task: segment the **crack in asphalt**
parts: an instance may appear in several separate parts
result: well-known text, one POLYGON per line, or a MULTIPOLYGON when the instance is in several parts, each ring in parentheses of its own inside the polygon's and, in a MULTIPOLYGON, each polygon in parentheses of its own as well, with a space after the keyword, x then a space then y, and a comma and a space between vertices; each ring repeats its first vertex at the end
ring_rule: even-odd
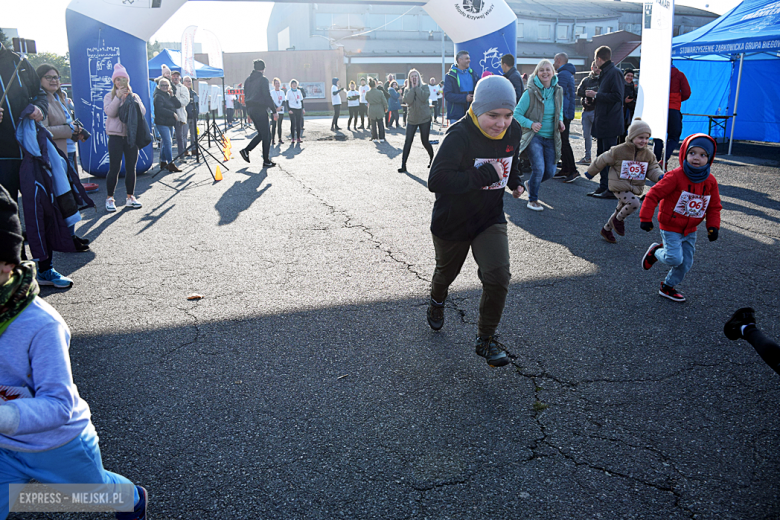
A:
POLYGON ((403 266, 419 280, 430 284, 430 279, 420 274, 414 267, 414 265, 398 257, 399 252, 395 252, 385 246, 380 239, 376 237, 371 229, 365 225, 352 222, 353 218, 346 210, 339 209, 334 205, 330 203, 299 178, 277 164, 277 168, 282 172, 302 186, 304 190, 321 204, 326 207, 331 215, 338 216, 344 219, 341 227, 352 229, 358 229, 368 236, 376 249, 382 252, 389 258, 395 262, 403 266))

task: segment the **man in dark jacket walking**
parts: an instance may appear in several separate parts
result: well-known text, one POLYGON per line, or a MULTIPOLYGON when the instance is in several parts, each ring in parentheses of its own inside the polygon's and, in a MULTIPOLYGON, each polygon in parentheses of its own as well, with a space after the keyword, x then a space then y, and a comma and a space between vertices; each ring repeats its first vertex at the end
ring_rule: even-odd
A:
POLYGON ((571 121, 575 118, 575 98, 576 94, 574 80, 574 76, 576 69, 568 61, 568 57, 566 53, 559 53, 555 56, 553 65, 558 74, 558 84, 563 90, 564 101, 563 108, 563 116, 565 129, 561 134, 561 153, 562 169, 553 177, 562 179, 569 184, 579 177, 569 138, 571 121))
POLYGON ((581 99, 583 109, 581 119, 583 134, 583 138, 585 142, 585 156, 578 164, 590 165, 591 161, 592 139, 592 130, 594 122, 595 108, 595 101, 591 98, 585 97, 585 92, 588 90, 598 91, 599 78, 600 72, 594 60, 591 66, 591 73, 582 80, 577 90, 577 94, 581 99))
POLYGON ((249 154, 262 140, 263 160, 263 167, 268 168, 277 165, 269 159, 271 136, 268 115, 270 111, 275 121, 277 121, 276 106, 270 94, 270 88, 268 80, 264 77, 265 63, 262 59, 254 60, 254 70, 244 82, 245 101, 249 115, 254 123, 257 133, 248 146, 239 152, 241 156, 246 162, 250 162, 249 154))
POLYGON ((501 59, 501 66, 504 77, 510 81, 515 91, 516 97, 516 104, 520 99, 524 91, 524 86, 522 78, 515 66, 515 57, 511 54, 505 54, 501 59))
POLYGON ((470 54, 466 51, 459 51, 456 56, 456 64, 453 64, 449 72, 446 74, 443 95, 447 103, 447 119, 452 123, 462 118, 466 113, 473 100, 473 94, 477 83, 479 79, 476 73, 469 67, 470 63, 470 54))
MULTIPOLYGON (((624 116, 623 112, 624 90, 625 81, 620 70, 615 67, 611 60, 611 49, 607 46, 601 46, 595 52, 595 58, 596 64, 600 71, 598 92, 591 90, 586 90, 585 95, 595 101, 595 118, 593 134, 597 139, 597 155, 601 155, 617 144, 617 138, 624 132, 624 116)), ((616 197, 608 190, 608 175, 609 167, 605 167, 601 172, 600 185, 596 190, 587 195, 605 199, 612 199, 616 197)))

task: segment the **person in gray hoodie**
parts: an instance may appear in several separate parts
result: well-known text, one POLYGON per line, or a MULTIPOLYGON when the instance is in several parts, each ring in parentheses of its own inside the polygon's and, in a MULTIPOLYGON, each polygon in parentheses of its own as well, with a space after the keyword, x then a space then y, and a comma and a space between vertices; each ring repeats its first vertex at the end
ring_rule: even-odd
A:
POLYGON ((27 484, 33 479, 42 484, 88 484, 103 485, 128 497, 125 504, 131 511, 116 513, 119 520, 146 520, 147 491, 120 475, 105 470, 102 465, 97 436, 87 403, 81 399, 73 380, 69 355, 70 329, 56 310, 39 297, 34 263, 20 260, 23 241, 17 205, 4 188, 0 187, 0 350, 3 354, 0 358, 0 469, 0 520, 9 515, 10 484, 27 484))

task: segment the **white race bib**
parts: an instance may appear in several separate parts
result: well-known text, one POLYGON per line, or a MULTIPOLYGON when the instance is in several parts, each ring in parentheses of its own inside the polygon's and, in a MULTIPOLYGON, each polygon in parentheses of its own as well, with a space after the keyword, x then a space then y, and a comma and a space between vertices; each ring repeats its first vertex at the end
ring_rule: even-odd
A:
POLYGON ((631 161, 626 161, 622 161, 622 166, 620 176, 621 179, 634 180, 644 180, 647 172, 648 164, 647 162, 631 161))
POLYGON ((481 188, 484 190, 493 190, 504 189, 507 185, 509 174, 511 170, 513 158, 511 155, 510 157, 486 159, 476 159, 473 166, 478 169, 481 165, 488 163, 499 163, 503 168, 503 174, 500 180, 488 186, 481 188))
POLYGON ((695 218, 704 218, 710 199, 710 195, 701 195, 693 194, 684 190, 680 196, 674 209, 675 212, 684 216, 695 218))

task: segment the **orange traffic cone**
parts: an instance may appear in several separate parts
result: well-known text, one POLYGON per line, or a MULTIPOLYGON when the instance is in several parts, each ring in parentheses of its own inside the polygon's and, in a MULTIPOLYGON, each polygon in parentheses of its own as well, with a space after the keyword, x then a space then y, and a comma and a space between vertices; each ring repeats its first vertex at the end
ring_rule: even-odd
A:
POLYGON ((216 168, 215 179, 216 181, 220 181, 223 180, 223 176, 221 170, 221 168, 218 164, 216 168))

